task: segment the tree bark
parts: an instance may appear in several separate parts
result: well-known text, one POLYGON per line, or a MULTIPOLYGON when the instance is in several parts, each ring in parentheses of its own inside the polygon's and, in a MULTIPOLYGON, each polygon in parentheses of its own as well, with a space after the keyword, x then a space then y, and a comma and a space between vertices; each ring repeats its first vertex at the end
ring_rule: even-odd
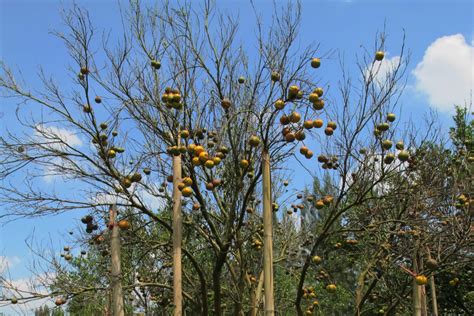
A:
MULTIPOLYGON (((430 291, 432 310, 432 315, 434 316, 438 316, 438 311, 437 298, 435 280, 433 273, 430 277, 430 291)), ((432 259, 431 254, 431 253, 428 247, 427 248, 427 255, 428 259, 432 259)))
POLYGON ((265 303, 264 307, 266 316, 273 315, 275 314, 274 306, 273 261, 273 242, 272 223, 273 213, 272 209, 271 188, 270 163, 270 156, 267 148, 263 150, 262 162, 263 190, 263 212, 264 234, 264 291, 265 303))
POLYGON ((263 271, 260 273, 259 280, 257 287, 252 296, 252 303, 251 316, 257 316, 260 303, 261 295, 263 287, 263 271))
POLYGON ((435 280, 433 275, 431 275, 430 278, 430 291, 431 295, 432 311, 432 315, 434 316, 438 316, 438 312, 437 299, 436 291, 435 280))
MULTIPOLYGON (((427 310, 428 312, 427 303, 426 286, 424 285, 420 287, 421 305, 422 312, 422 316, 427 316, 427 310)), ((418 257, 419 266, 418 267, 419 270, 422 271, 424 270, 422 258, 418 257)))
POLYGON ((109 212, 109 223, 112 227, 111 238, 111 276, 112 298, 112 314, 115 316, 124 316, 124 305, 122 289, 121 278, 121 257, 120 250, 120 229, 117 225, 116 220, 117 210, 116 205, 111 205, 109 212))
MULTIPOLYGON (((412 301, 413 307, 413 316, 422 316, 421 292, 421 286, 419 286, 416 282, 415 278, 413 278, 413 292, 412 297, 413 303, 412 301)), ((413 256, 413 271, 417 275, 419 271, 418 266, 418 259, 417 250, 415 250, 415 252, 413 256)))
POLYGON ((213 275, 213 281, 214 303, 214 315, 219 315, 217 316, 223 315, 222 312, 222 306, 221 285, 221 275, 223 264, 224 264, 225 256, 220 255, 218 259, 214 268, 213 275))
POLYGON ((182 253, 181 249, 182 243, 182 225, 181 202, 181 192, 178 187, 181 180, 181 155, 173 156, 173 214, 172 228, 173 250, 173 292, 174 314, 176 316, 183 316, 182 290, 182 253))

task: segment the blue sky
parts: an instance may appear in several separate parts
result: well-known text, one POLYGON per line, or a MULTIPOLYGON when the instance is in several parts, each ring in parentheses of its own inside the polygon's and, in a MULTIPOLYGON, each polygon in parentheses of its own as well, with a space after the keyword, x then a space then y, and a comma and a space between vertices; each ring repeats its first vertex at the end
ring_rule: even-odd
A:
MULTIPOLYGON (((319 42, 323 51, 333 49, 343 54, 350 69, 354 70, 355 53, 362 54, 361 45, 371 50, 376 32, 383 30, 385 23, 388 36, 386 61, 396 58, 403 34, 406 33, 406 46, 412 56, 408 71, 408 86, 401 101, 403 116, 418 119, 430 109, 437 109, 445 120, 443 126, 445 130, 450 126, 450 113, 453 102, 469 101, 469 91, 473 86, 473 2, 466 0, 425 0, 382 0, 365 1, 359 0, 340 0, 313 1, 302 1, 303 9, 302 25, 299 39, 301 43, 319 42)), ((32 88, 37 87, 36 74, 39 64, 68 88, 68 79, 65 68, 71 62, 61 41, 48 32, 61 29, 62 24, 59 12, 62 7, 69 7, 70 1, 42 0, 0 0, 0 59, 12 67, 21 69, 25 80, 32 88)), ((28 277, 27 264, 30 254, 23 240, 34 231, 39 239, 47 242, 50 237, 60 248, 68 231, 74 227, 82 214, 75 213, 61 215, 46 219, 19 220, 11 223, 0 223, 0 255, 9 260, 13 279, 28 277)), ((118 2, 105 0, 81 1, 75 1, 89 10, 93 22, 98 29, 111 29, 114 35, 120 35, 121 26, 118 2)), ((253 13, 247 0, 236 1, 218 1, 218 7, 239 15, 241 23, 240 35, 243 40, 253 34, 253 13)), ((0 99, 0 133, 4 133, 7 127, 15 131, 14 118, 15 103, 11 100, 0 99)), ((326 81, 335 83, 339 74, 338 59, 323 60, 321 70, 326 81)), ((271 10, 272 1, 257 0, 257 8, 267 21, 271 10)), ((8 212, 5 208, 0 210, 0 214, 8 212)), ((55 185, 46 181, 44 185, 55 185)))

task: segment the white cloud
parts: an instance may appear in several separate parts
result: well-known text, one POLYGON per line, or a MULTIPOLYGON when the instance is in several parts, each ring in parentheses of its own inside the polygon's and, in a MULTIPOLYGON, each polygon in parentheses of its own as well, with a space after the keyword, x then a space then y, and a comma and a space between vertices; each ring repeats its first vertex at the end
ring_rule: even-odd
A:
MULTIPOLYGON (((63 142, 68 145, 73 147, 77 147, 82 146, 83 142, 78 136, 74 134, 70 131, 66 129, 61 128, 52 126, 46 126, 41 124, 36 126, 36 130, 35 135, 36 140, 41 143, 47 148, 51 148, 53 150, 60 150, 67 151, 64 144, 60 143, 63 142)), ((61 176, 58 172, 57 167, 53 165, 47 165, 43 167, 44 171, 44 175, 43 180, 48 183, 53 182, 57 178, 61 176)), ((49 161, 49 162, 60 166, 64 164, 66 167, 66 162, 59 158, 49 161)))
MULTIPOLYGON (((163 208, 166 204, 166 199, 156 196, 147 191, 143 190, 137 190, 135 184, 129 189, 132 193, 134 190, 135 196, 139 197, 141 202, 148 208, 153 210, 163 208)), ((98 204, 105 205, 118 203, 124 205, 132 205, 129 201, 123 197, 115 194, 102 193, 98 193, 91 198, 91 202, 98 204)), ((136 202, 140 202, 137 199, 136 202)))
POLYGON ((141 197, 145 205, 149 208, 154 209, 152 210, 160 209, 166 206, 167 201, 164 198, 156 196, 147 191, 142 191, 141 197))
POLYGON ((371 74, 373 76, 373 80, 378 86, 382 86, 390 76, 397 68, 400 64, 400 56, 395 56, 391 58, 386 57, 381 61, 376 61, 373 65, 369 66, 371 68, 366 69, 365 74, 366 78, 370 78, 371 74))
POLYGON ((120 196, 115 194, 102 193, 98 193, 92 197, 91 200, 92 203, 103 205, 108 205, 117 203, 122 204, 129 204, 127 200, 120 196))
MULTIPOLYGON (((54 274, 42 274, 35 277, 27 278, 22 278, 10 281, 6 285, 5 283, 4 294, 8 297, 15 297, 19 299, 19 303, 16 305, 9 305, 7 315, 15 313, 18 315, 31 315, 35 309, 44 305, 53 306, 51 298, 47 297, 47 288, 54 276, 54 274), (31 297, 34 296, 38 298, 30 299, 23 299, 21 298, 31 297)), ((7 312, 7 308, 5 308, 5 312, 7 312)))
POLYGON ((471 92, 474 88, 474 46, 466 42, 464 36, 459 34, 437 38, 426 50, 423 59, 416 67, 413 72, 416 80, 415 86, 416 90, 427 96, 430 104, 442 111, 452 111, 455 104, 460 105, 464 105, 470 101, 470 96, 471 92))
POLYGON ((0 273, 1 273, 10 269, 16 265, 21 261, 19 257, 14 256, 10 257, 6 256, 0 256, 0 273))
POLYGON ((37 137, 40 141, 47 142, 49 147, 56 149, 60 149, 62 145, 61 145, 60 141, 64 142, 70 146, 81 146, 83 143, 81 139, 76 135, 69 130, 57 127, 51 126, 37 125, 37 129, 36 134, 37 137))

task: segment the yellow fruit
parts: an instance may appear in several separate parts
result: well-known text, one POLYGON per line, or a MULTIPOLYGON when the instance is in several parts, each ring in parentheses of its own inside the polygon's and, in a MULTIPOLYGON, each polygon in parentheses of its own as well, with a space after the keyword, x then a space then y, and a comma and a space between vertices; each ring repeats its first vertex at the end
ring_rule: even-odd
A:
POLYGON ((450 279, 449 284, 451 286, 455 286, 459 283, 459 279, 457 278, 455 278, 451 280, 450 279))
POLYGON ((131 225, 130 224, 128 221, 123 219, 124 220, 120 220, 117 225, 118 225, 119 228, 125 230, 129 229, 131 225))
POLYGON ((409 159, 409 155, 408 151, 403 150, 401 151, 400 151, 398 155, 398 159, 403 162, 407 161, 409 159))
POLYGON ((313 123, 314 125, 313 121, 309 120, 307 120, 303 123, 303 127, 307 129, 309 129, 313 128, 313 123))
POLYGON ((328 195, 324 197, 323 202, 325 205, 329 205, 333 200, 333 197, 330 195, 328 195))
POLYGON ((122 183, 124 187, 129 188, 130 188, 132 183, 131 179, 127 178, 125 178, 122 183))
POLYGON ((317 209, 322 209, 325 205, 323 200, 318 200, 315 205, 317 209))
POLYGON ((182 182, 187 186, 191 186, 193 183, 192 179, 190 177, 187 177, 183 178, 182 182))
POLYGON ((192 163, 195 167, 196 166, 200 165, 201 162, 199 158, 197 157, 193 157, 192 159, 192 163))
POLYGON ((396 115, 393 113, 389 113, 387 116, 387 121, 392 122, 394 122, 396 118, 396 115))
POLYGON ((329 127, 326 127, 325 131, 324 131, 327 136, 329 136, 333 135, 333 130, 332 128, 328 126, 329 127))
POLYGON ((312 92, 316 93, 320 98, 322 96, 324 92, 323 88, 319 87, 313 90, 315 91, 312 92))
POLYGON ((188 133, 190 132, 186 130, 182 130, 180 133, 180 136, 183 138, 188 138, 190 133, 188 133))
POLYGON ((326 289, 329 290, 327 291, 332 293, 336 292, 337 287, 336 286, 335 284, 328 284, 326 287, 326 289))
POLYGON ((199 156, 198 155, 200 161, 204 163, 205 162, 209 160, 209 154, 206 152, 204 151, 200 153, 199 156))
POLYGON ((274 71, 275 72, 272 72, 271 76, 271 80, 275 82, 279 81, 280 79, 280 74, 278 72, 274 71))
POLYGON ((275 103, 275 107, 277 110, 281 110, 284 109, 285 105, 285 102, 281 99, 277 100, 275 103))
POLYGON ((246 169, 249 165, 249 161, 244 159, 243 158, 240 162, 240 164, 241 168, 246 169))
POLYGON ((305 146, 303 146, 300 148, 300 152, 302 155, 306 155, 309 150, 309 148, 305 146))
POLYGON ((393 153, 389 153, 385 156, 384 161, 384 163, 387 164, 391 164, 395 159, 395 155, 393 153))
POLYGON ((299 130, 301 131, 297 131, 295 134, 295 139, 298 139, 296 140, 301 141, 305 139, 306 138, 305 134, 303 130, 299 130))
POLYGON ((284 115, 280 117, 280 122, 282 125, 286 125, 290 123, 290 121, 288 117, 289 116, 284 115))
POLYGON ((214 163, 214 165, 218 165, 221 161, 221 158, 217 157, 215 157, 212 159, 214 163))
POLYGON ((210 169, 214 167, 214 165, 215 165, 213 160, 207 160, 205 163, 205 167, 209 168, 210 169))
POLYGON ((87 67, 82 67, 80 68, 80 72, 82 75, 86 75, 89 74, 90 71, 89 70, 87 67))
POLYGON ((382 147, 384 150, 388 150, 392 147, 392 143, 393 144, 391 140, 384 140, 382 143, 382 147))
POLYGON ((204 147, 199 145, 198 145, 194 147, 194 152, 196 156, 197 156, 201 155, 199 154, 205 151, 204 147))
POLYGON ((313 263, 314 263, 318 264, 322 262, 322 258, 316 255, 312 257, 312 259, 313 263))
POLYGON ((312 58, 311 61, 311 67, 315 68, 319 68, 321 63, 320 59, 318 58, 312 58))
POLYGON ((231 101, 227 98, 225 98, 221 100, 221 104, 224 109, 226 109, 230 108, 231 104, 231 101))
POLYGON ((290 122, 294 123, 298 123, 300 121, 301 117, 301 115, 300 114, 296 112, 292 112, 289 117, 290 121, 290 122))
POLYGON ((191 187, 186 187, 181 191, 183 196, 188 197, 192 195, 193 193, 193 191, 191 187))
POLYGON ((296 97, 299 91, 299 87, 295 85, 291 85, 293 86, 290 86, 288 91, 289 95, 289 96, 296 97))
POLYGON ((313 104, 314 109, 317 110, 322 110, 324 108, 325 102, 323 99, 320 99, 318 100, 314 103, 313 104))
POLYGON ((319 119, 317 119, 313 121, 313 127, 317 128, 321 128, 323 125, 323 120, 319 119))
POLYGON ((375 59, 376 61, 380 61, 384 59, 384 52, 382 51, 377 51, 375 55, 375 59))
POLYGON ((415 280, 416 284, 421 285, 426 285, 428 281, 427 277, 423 275, 417 275, 415 278, 415 280))
POLYGON ((157 70, 160 69, 161 65, 161 63, 160 62, 156 60, 152 60, 151 62, 151 66, 155 69, 157 70))
POLYGON ((251 136, 249 140, 249 145, 253 147, 257 147, 260 143, 260 141, 259 137, 258 137, 254 135, 255 136, 251 136))
POLYGON ((319 99, 319 95, 316 93, 311 93, 308 98, 311 103, 314 103, 318 101, 319 99))

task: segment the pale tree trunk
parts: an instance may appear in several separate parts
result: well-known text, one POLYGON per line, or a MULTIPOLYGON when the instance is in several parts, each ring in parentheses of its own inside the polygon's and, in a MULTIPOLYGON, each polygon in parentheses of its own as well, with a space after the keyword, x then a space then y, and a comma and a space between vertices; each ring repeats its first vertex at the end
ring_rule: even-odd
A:
MULTIPOLYGON (((430 293, 431 299, 432 311, 431 311, 433 316, 438 316, 438 309, 437 298, 435 280, 433 273, 430 277, 430 293)), ((429 260, 432 259, 430 250, 427 246, 427 256, 429 260)))
MULTIPOLYGON (((426 287, 427 286, 423 285, 421 287, 420 285, 421 304, 422 312, 422 316, 427 316, 427 304, 426 287)), ((422 259, 418 257, 418 263, 419 261, 418 269, 421 271, 423 271, 424 267, 423 268, 423 263, 422 259)))
POLYGON ((264 234, 264 292, 265 302, 264 307, 266 316, 273 315, 275 314, 274 305, 273 272, 273 248, 272 241, 273 243, 272 223, 273 213, 272 209, 271 188, 270 163, 270 157, 266 147, 263 151, 262 161, 263 191, 263 212, 264 234))
POLYGON ((430 278, 430 289, 431 295, 432 311, 432 315, 434 316, 438 316, 438 310, 437 299, 435 282, 434 275, 431 275, 430 278))
POLYGON ((263 279, 264 281, 263 271, 260 273, 259 280, 257 287, 255 291, 252 295, 252 305, 251 316, 257 316, 258 310, 258 308, 260 304, 261 297, 263 286, 263 279))
POLYGON ((176 316, 183 316, 182 290, 182 256, 181 252, 182 240, 182 225, 181 202, 181 192, 178 187, 181 180, 181 155, 173 156, 173 210, 172 232, 173 246, 173 292, 174 314, 176 316))
POLYGON ((117 225, 116 221, 117 211, 116 205, 111 205, 109 212, 109 221, 112 228, 111 237, 111 276, 112 298, 112 308, 111 308, 113 316, 124 316, 124 304, 122 291, 121 276, 121 264, 120 233, 120 229, 117 225))
MULTIPOLYGON (((415 278, 413 278, 413 291, 412 296, 413 312, 413 316, 422 316, 422 286, 418 285, 416 282, 415 278)), ((418 262, 418 247, 416 247, 416 249, 413 255, 413 271, 416 275, 417 274, 419 273, 418 262)))
POLYGON ((413 316, 420 316, 422 315, 421 310, 421 291, 420 286, 415 282, 417 281, 413 280, 413 316))

